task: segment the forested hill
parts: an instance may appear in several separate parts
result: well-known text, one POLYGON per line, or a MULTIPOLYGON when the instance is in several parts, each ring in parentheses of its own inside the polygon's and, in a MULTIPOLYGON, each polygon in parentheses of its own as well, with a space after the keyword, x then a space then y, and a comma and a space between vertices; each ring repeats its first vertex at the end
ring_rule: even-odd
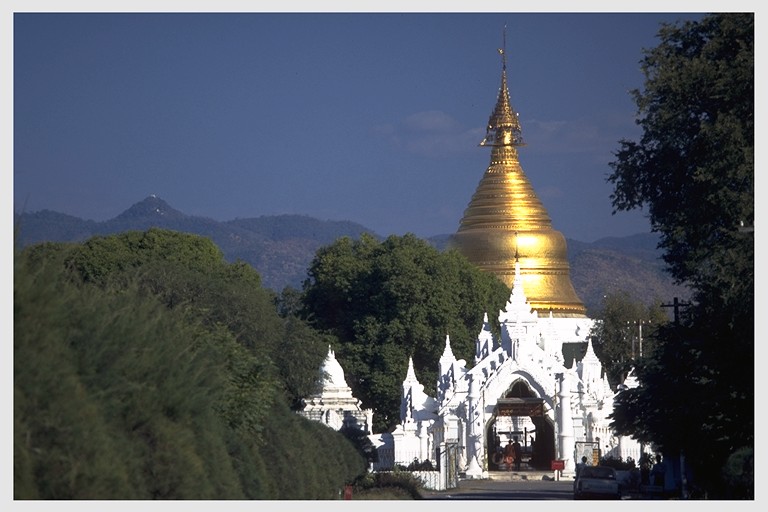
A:
MULTIPOLYGON (((151 196, 135 204, 113 219, 98 222, 48 210, 14 215, 15 241, 18 248, 43 241, 83 241, 93 236, 159 227, 208 237, 221 249, 228 261, 242 260, 250 264, 260 273, 264 286, 278 292, 288 285, 300 289, 308 267, 318 248, 331 243, 339 237, 346 236, 356 239, 364 232, 383 238, 371 230, 355 222, 322 220, 303 215, 279 215, 219 221, 208 218, 184 214, 156 196, 151 196)), ((664 271, 656 236, 651 234, 639 234, 627 237, 601 239, 590 244, 568 239, 568 255, 571 268, 571 278, 577 293, 592 314, 597 309, 604 294, 625 289, 636 299, 648 303, 657 298, 666 301, 687 297, 687 291, 675 285, 664 271)), ((451 235, 438 235, 427 240, 438 249, 444 249, 451 235)))

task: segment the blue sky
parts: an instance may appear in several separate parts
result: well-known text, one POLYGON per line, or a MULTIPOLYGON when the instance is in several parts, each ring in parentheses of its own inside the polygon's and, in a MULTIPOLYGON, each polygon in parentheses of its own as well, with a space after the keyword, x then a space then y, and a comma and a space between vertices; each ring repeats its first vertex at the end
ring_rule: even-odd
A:
POLYGON ((13 211, 48 209, 96 221, 109 219, 153 193, 184 213, 224 220, 287 213, 358 222, 381 235, 412 233, 423 237, 454 232, 489 161, 490 149, 478 147, 500 86, 501 61, 498 53, 505 24, 511 104, 519 112, 526 146, 520 149, 520 161, 556 228, 569 238, 586 241, 650 231, 643 211, 611 214, 610 186, 605 180, 620 138, 639 138, 630 90, 642 87, 641 50, 656 46, 660 23, 701 17, 695 13, 479 13, 401 12, 379 13, 65 13, 30 12, 13 14, 13 211))

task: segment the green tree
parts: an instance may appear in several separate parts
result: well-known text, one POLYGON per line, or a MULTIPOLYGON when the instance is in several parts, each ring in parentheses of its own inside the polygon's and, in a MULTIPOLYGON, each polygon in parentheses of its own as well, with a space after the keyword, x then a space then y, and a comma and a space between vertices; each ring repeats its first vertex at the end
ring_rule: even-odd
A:
POLYGON ((295 414, 288 406, 312 386, 327 346, 326 339, 293 316, 278 316, 273 293, 261 288, 259 276, 250 266, 237 262, 229 265, 210 241, 196 236, 162 230, 98 237, 81 244, 41 244, 16 254, 14 284, 14 497, 21 499, 329 499, 365 471, 365 460, 345 436, 295 414))
POLYGON ((612 389, 625 380, 629 371, 633 368, 642 355, 652 352, 655 334, 660 326, 668 322, 668 314, 662 309, 659 300, 655 304, 647 305, 633 299, 627 291, 608 294, 604 297, 590 334, 595 352, 602 363, 612 389))
POLYGON ((70 263, 76 269, 84 281, 101 283, 105 285, 108 278, 133 276, 130 270, 138 268, 149 262, 162 261, 181 264, 186 268, 204 271, 221 265, 224 261, 222 252, 211 240, 204 237, 157 228, 152 228, 144 232, 130 231, 114 235, 93 237, 79 246, 70 263))
MULTIPOLYGON (((613 205, 616 211, 647 207, 652 229, 660 233, 664 259, 675 279, 700 290, 716 289, 724 300, 729 300, 728 291, 734 285, 737 290, 753 279, 753 240, 739 229, 743 225, 749 227, 754 224, 754 16, 750 13, 709 15, 697 22, 661 26, 659 46, 646 51, 641 65, 646 78, 644 91, 632 91, 638 110, 637 124, 644 130, 640 143, 623 139, 607 181, 614 184, 613 205)), ((732 300, 742 301, 738 291, 732 300)))
POLYGON ((295 316, 290 316, 285 319, 281 330, 282 336, 279 345, 274 352, 273 356, 280 380, 283 384, 283 390, 291 408, 295 410, 303 406, 302 400, 320 391, 319 387, 321 380, 320 367, 328 352, 328 347, 336 344, 336 338, 332 336, 318 332, 305 321, 295 316))
POLYGON ((210 240, 200 236, 159 229, 151 229, 145 232, 129 232, 103 237, 94 237, 75 249, 67 260, 84 280, 107 287, 120 287, 132 279, 170 308, 180 308, 212 330, 222 327, 235 336, 241 347, 255 357, 229 359, 240 380, 236 387, 241 389, 229 403, 231 407, 240 404, 229 413, 233 420, 239 416, 242 425, 248 417, 257 424, 261 422, 259 416, 267 412, 275 384, 280 383, 280 397, 296 408, 302 399, 315 391, 319 368, 331 341, 287 310, 282 317, 276 312, 277 297, 269 290, 262 288, 259 274, 249 265, 241 261, 227 263, 218 247, 210 240), (252 389, 250 393, 242 392, 242 386, 252 389))
POLYGON ((643 132, 640 142, 622 141, 608 180, 616 186, 612 199, 616 211, 647 207, 653 230, 660 233, 664 258, 673 277, 693 289, 693 300, 679 323, 659 329, 656 350, 637 367, 640 387, 620 393, 612 419, 617 430, 653 444, 667 454, 685 453, 705 493, 715 498, 728 495, 722 472, 730 455, 754 449, 754 242, 751 230, 754 222, 754 14, 748 13, 704 15, 699 21, 661 26, 659 46, 646 51, 641 64, 646 77, 644 91, 633 91, 643 132))
POLYGON ((222 436, 226 428, 215 410, 228 389, 219 342, 178 312, 172 314, 155 300, 142 296, 134 287, 115 295, 93 286, 81 287, 64 276, 59 268, 30 269, 22 259, 14 277, 14 459, 15 497, 19 499, 150 499, 243 497, 222 436))
POLYGON ((407 371, 408 359, 412 356, 417 376, 428 390, 437 382, 437 363, 445 348, 446 336, 450 336, 451 347, 456 358, 473 361, 476 337, 482 327, 483 313, 499 311, 509 297, 509 289, 494 276, 480 271, 455 251, 440 252, 414 235, 392 236, 381 242, 364 233, 358 241, 342 238, 318 251, 308 271, 309 277, 304 286, 303 313, 313 326, 336 337, 340 347, 334 347, 337 358, 344 368, 347 382, 366 407, 374 409, 374 426, 377 431, 389 430, 400 421, 399 413, 401 386, 407 371))

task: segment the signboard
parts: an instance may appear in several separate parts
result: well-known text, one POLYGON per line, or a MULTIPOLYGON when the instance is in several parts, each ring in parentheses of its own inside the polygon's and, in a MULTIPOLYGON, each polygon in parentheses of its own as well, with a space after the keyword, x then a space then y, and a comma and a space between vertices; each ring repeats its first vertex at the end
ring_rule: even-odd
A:
POLYGON ((557 470, 561 471, 565 469, 565 461, 563 460, 552 460, 551 463, 551 468, 553 471, 557 471, 557 470))
POLYGON ((544 403, 542 398, 507 398, 505 399, 499 399, 496 405, 496 416, 523 416, 538 417, 544 415, 544 403))

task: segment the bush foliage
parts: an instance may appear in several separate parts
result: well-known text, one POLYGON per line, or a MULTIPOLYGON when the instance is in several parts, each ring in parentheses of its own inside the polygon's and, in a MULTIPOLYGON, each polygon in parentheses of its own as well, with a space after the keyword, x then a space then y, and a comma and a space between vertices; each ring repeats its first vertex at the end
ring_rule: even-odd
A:
POLYGON ((289 407, 296 396, 306 395, 316 379, 285 381, 285 375, 300 372, 316 377, 327 346, 324 339, 293 318, 290 323, 277 315, 272 294, 261 288, 258 274, 245 264, 225 262, 215 245, 201 237, 160 230, 95 238, 82 244, 42 244, 17 253, 14 264, 14 499, 327 499, 338 497, 339 490, 366 472, 366 461, 344 435, 294 413, 289 407), (298 362, 285 356, 285 350, 304 350, 298 362), (277 369, 276 361, 293 366, 277 369))

